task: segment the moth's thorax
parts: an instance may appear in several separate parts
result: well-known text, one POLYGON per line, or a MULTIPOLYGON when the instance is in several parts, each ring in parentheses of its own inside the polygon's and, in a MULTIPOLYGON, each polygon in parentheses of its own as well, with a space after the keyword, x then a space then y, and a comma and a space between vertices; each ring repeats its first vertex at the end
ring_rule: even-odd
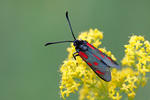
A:
POLYGON ((88 48, 86 44, 87 42, 83 40, 75 40, 74 43, 73 43, 77 51, 86 51, 88 48))

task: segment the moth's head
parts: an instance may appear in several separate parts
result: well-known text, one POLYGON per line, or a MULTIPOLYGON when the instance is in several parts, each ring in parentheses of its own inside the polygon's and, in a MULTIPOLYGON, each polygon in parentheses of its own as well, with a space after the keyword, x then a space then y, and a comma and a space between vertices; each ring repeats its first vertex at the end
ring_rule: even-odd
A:
POLYGON ((73 44, 76 48, 82 50, 83 51, 87 50, 88 47, 86 45, 86 41, 80 40, 75 40, 73 44))
POLYGON ((79 40, 75 40, 73 43, 74 46, 76 47, 80 45, 81 43, 81 41, 79 40))

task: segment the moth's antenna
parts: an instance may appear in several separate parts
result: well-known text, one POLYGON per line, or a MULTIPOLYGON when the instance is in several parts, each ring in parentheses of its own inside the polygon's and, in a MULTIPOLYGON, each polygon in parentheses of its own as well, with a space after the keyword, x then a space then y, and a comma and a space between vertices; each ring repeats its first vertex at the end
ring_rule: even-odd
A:
POLYGON ((45 46, 53 44, 61 43, 68 42, 74 42, 72 41, 59 41, 57 42, 50 42, 45 44, 45 46))
POLYGON ((76 39, 74 35, 70 21, 68 15, 68 11, 66 11, 66 17, 71 31, 72 35, 74 39, 75 41, 76 39))

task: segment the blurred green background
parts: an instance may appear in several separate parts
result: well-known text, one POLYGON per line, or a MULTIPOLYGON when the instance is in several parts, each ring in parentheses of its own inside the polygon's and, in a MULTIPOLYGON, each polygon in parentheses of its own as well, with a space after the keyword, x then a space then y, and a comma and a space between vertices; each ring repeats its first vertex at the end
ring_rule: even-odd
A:
MULTIPOLYGON (((108 50, 111 50, 118 60, 118 62, 121 60, 124 54, 124 49, 123 45, 128 43, 128 37, 134 33, 144 35, 146 39, 150 40, 150 0, 0 0, 0 66, 0 100, 61 100, 59 93, 59 88, 60 76, 59 69, 62 62, 67 56, 66 48, 69 46, 69 43, 64 44, 60 44, 47 47, 44 47, 44 43, 61 40, 73 40, 67 22, 65 18, 65 11, 68 10, 74 31, 76 36, 78 36, 80 32, 86 31, 90 28, 97 28, 104 32, 103 46, 108 50)), ((138 89, 135 100, 146 100, 150 99, 150 82, 148 82, 146 87, 138 89)), ((77 100, 77 94, 68 98, 67 100, 77 100)))

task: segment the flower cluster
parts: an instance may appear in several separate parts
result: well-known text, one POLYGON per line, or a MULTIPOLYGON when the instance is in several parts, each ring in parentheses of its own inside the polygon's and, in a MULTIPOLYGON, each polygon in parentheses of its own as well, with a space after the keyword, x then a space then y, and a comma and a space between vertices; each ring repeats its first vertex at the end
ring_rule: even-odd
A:
MULTIPOLYGON (((86 100, 84 99, 91 100, 104 100, 106 99, 119 100, 125 96, 129 98, 134 98, 136 94, 135 90, 141 85, 143 86, 147 83, 146 72, 150 72, 150 44, 148 41, 144 40, 144 37, 135 35, 131 37, 128 45, 125 45, 125 55, 122 61, 121 61, 123 66, 121 70, 113 69, 111 71, 112 79, 110 82, 106 82, 99 78, 85 62, 79 57, 78 56, 76 60, 73 59, 72 55, 75 51, 73 44, 67 49, 68 53, 68 57, 63 63, 60 69, 61 75, 60 91, 61 95, 64 99, 70 95, 72 93, 76 93, 74 92, 79 91, 79 100, 86 100)), ((112 53, 104 48, 100 48, 98 47, 102 44, 100 40, 104 39, 103 38, 103 33, 101 32, 97 29, 91 29, 87 32, 84 32, 79 35, 78 39, 80 39, 85 40, 94 45, 94 46, 102 51, 109 56, 114 60, 116 60, 116 59, 112 53)))

